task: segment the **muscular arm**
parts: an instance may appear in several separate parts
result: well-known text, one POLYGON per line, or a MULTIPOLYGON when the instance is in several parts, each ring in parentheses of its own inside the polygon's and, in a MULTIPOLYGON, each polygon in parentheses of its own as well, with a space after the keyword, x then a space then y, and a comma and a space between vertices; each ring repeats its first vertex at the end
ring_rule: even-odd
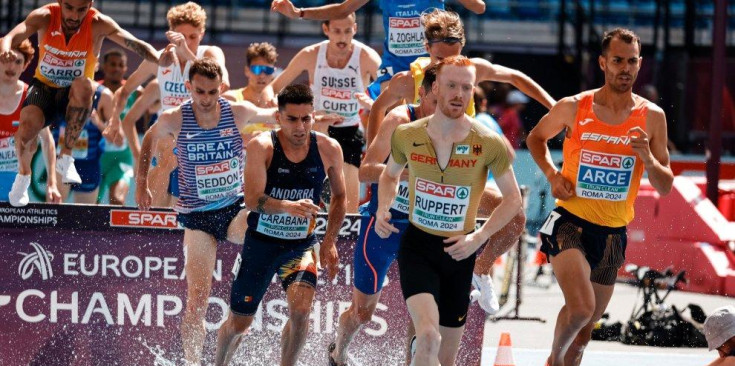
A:
POLYGON ((389 212, 391 206, 398 192, 398 184, 400 180, 400 175, 404 167, 396 162, 391 155, 384 169, 379 178, 378 191, 378 205, 377 212, 389 212))
POLYGON ((519 188, 511 165, 503 174, 494 177, 502 196, 502 202, 492 212, 487 220, 478 231, 482 243, 486 242, 492 235, 500 230, 516 216, 522 208, 522 200, 519 188))
POLYGON ((177 136, 181 128, 181 115, 180 108, 176 108, 167 111, 161 114, 156 124, 149 128, 144 136, 137 167, 136 184, 139 189, 148 189, 148 175, 154 148, 158 140, 171 136, 177 136))
POLYGON ((396 127, 403 123, 409 122, 405 107, 399 106, 392 110, 384 119, 380 127, 376 137, 369 147, 359 169, 359 178, 362 183, 377 183, 386 165, 384 162, 390 153, 391 145, 391 137, 396 127))
POLYGON ((646 128, 649 139, 650 152, 646 154, 636 151, 641 159, 648 174, 648 178, 652 186, 662 195, 668 194, 671 190, 674 176, 670 166, 670 159, 667 147, 668 140, 665 114, 660 108, 650 103, 651 107, 648 115, 646 128))
POLYGON ((111 126, 115 128, 119 125, 120 121, 119 115, 124 109, 130 94, 134 92, 140 86, 148 80, 156 75, 158 65, 152 62, 144 61, 139 66, 130 76, 124 85, 115 92, 113 100, 113 110, 111 114, 111 126))
POLYGON ((123 29, 111 18, 102 14, 98 14, 101 28, 101 34, 112 41, 132 51, 144 59, 155 64, 159 62, 158 54, 155 49, 148 43, 138 39, 127 31, 123 29))
POLYGON ((245 203, 248 209, 252 211, 264 214, 269 214, 288 213, 289 206, 299 205, 296 202, 276 199, 271 197, 265 193, 268 163, 272 156, 272 150, 271 135, 268 133, 263 133, 250 140, 247 146, 247 164, 245 164, 244 178, 245 182, 245 203))
POLYGON ((361 68, 365 73, 368 80, 373 80, 377 79, 377 74, 381 61, 380 55, 374 50, 366 45, 361 54, 361 68))
POLYGON ((328 162, 325 165, 330 184, 330 201, 326 231, 322 243, 323 251, 329 246, 333 246, 336 242, 337 236, 346 213, 346 190, 343 172, 343 167, 342 150, 338 143, 334 140, 325 136, 318 135, 318 139, 323 140, 319 145, 320 153, 323 161, 328 162))
POLYGON ((404 100, 408 102, 412 102, 414 97, 414 90, 413 77, 408 72, 401 72, 393 77, 390 81, 388 85, 381 93, 374 103, 370 111, 369 119, 367 129, 367 144, 369 145, 375 137, 384 118, 389 109, 404 100))
POLYGON ((50 10, 43 8, 33 10, 24 21, 20 23, 4 36, 0 42, 0 55, 10 51, 13 47, 19 46, 21 42, 27 39, 41 29, 47 26, 50 18, 50 10))
POLYGON ((459 3, 469 10, 475 13, 476 14, 482 14, 486 11, 486 6, 483 0, 457 0, 459 3))
POLYGON ((230 88, 230 84, 229 75, 226 65, 225 55, 221 48, 217 46, 211 46, 205 51, 204 56, 212 58, 217 61, 217 63, 221 66, 222 70, 222 81, 225 85, 227 90, 230 88))
POLYGON ((549 109, 555 104, 555 100, 539 85, 532 79, 520 71, 495 64, 493 64, 486 60, 481 58, 473 58, 472 61, 477 69, 477 83, 486 80, 509 83, 514 86, 522 92, 534 99, 549 109))
POLYGON ((569 97, 561 100, 544 116, 530 133, 526 140, 527 146, 534 160, 547 179, 551 180, 558 171, 554 163, 547 145, 548 140, 554 137, 565 128, 573 128, 573 119, 575 115, 577 106, 577 101, 575 97, 569 97))
POLYGON ((113 94, 110 89, 104 88, 101 94, 98 102, 97 109, 96 117, 91 116, 93 124, 101 131, 106 127, 106 125, 110 118, 112 107, 113 94))
POLYGON ((303 71, 307 71, 309 68, 314 69, 316 60, 316 48, 310 46, 299 51, 295 57, 291 61, 283 72, 276 77, 270 84, 273 89, 274 93, 278 94, 281 90, 293 82, 303 71))
MULTIPOLYGON (((356 11, 370 0, 345 0, 343 2, 308 8, 301 8, 303 11, 303 18, 313 20, 327 20, 344 18, 356 11)), ((276 11, 292 19, 299 18, 299 9, 294 6, 289 0, 274 0, 271 6, 271 10, 276 11)))
POLYGON ((236 125, 241 132, 247 124, 255 123, 276 124, 275 113, 278 108, 260 108, 248 101, 243 101, 241 102, 231 102, 230 106, 232 110, 236 125))
POLYGON ((157 79, 149 83, 143 90, 142 94, 138 97, 126 115, 122 123, 122 127, 126 138, 130 147, 135 162, 137 162, 140 156, 141 146, 138 136, 138 132, 135 123, 144 116, 148 109, 160 99, 160 91, 157 79))

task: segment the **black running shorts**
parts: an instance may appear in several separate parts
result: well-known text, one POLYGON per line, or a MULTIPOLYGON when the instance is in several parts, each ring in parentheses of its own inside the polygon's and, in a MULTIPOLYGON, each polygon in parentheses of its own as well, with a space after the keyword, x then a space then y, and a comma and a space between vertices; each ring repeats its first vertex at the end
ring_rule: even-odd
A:
POLYGON ((330 126, 328 129, 328 134, 338 142, 342 149, 344 162, 359 168, 362 156, 363 148, 365 144, 365 139, 363 133, 359 128, 359 126, 345 127, 334 127, 330 126))
POLYGON ((44 126, 55 125, 64 119, 69 101, 69 95, 70 87, 60 88, 51 87, 43 83, 34 77, 30 84, 27 95, 23 105, 24 106, 34 105, 41 109, 45 118, 45 122, 44 126))

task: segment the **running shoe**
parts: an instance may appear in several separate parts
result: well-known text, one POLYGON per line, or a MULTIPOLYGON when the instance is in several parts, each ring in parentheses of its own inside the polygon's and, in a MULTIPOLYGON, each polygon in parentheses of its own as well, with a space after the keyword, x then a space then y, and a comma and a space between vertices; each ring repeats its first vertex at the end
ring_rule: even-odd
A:
POLYGON ((17 174, 14 181, 11 189, 9 193, 9 201, 12 206, 19 207, 26 206, 29 202, 28 188, 29 188, 31 181, 31 175, 23 175, 17 174))
POLYGON ((500 307, 493 283, 492 277, 486 274, 478 275, 473 273, 473 286, 480 291, 481 295, 478 301, 481 308, 489 315, 494 315, 498 312, 500 307))
POLYGON ((62 155, 57 161, 56 166, 56 170, 62 177, 62 183, 67 184, 81 184, 82 180, 77 171, 74 164, 74 158, 69 155, 62 155))

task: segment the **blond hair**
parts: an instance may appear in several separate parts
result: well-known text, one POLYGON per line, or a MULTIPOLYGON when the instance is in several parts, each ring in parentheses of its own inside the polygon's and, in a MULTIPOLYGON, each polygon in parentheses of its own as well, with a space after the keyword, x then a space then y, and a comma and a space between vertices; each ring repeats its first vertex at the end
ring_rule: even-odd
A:
POLYGON ((426 41, 439 40, 447 38, 459 38, 463 47, 465 44, 465 31, 461 20, 458 14, 454 12, 436 9, 430 12, 422 14, 421 19, 425 29, 425 37, 426 41))
POLYGON ((184 24, 188 24, 202 31, 205 31, 207 16, 205 10, 198 4, 192 1, 183 4, 175 6, 169 9, 167 13, 167 20, 169 25, 169 29, 173 29, 178 26, 184 24))

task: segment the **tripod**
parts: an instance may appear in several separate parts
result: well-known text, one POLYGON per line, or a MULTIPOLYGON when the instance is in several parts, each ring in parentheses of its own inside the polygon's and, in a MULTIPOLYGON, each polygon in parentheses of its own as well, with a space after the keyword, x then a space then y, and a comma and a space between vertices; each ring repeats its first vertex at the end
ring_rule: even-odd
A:
MULTIPOLYGON (((520 307, 522 303, 523 266, 525 259, 525 252, 527 245, 525 238, 528 230, 524 228, 523 232, 520 237, 516 246, 516 257, 513 261, 512 256, 509 252, 505 274, 503 281, 503 287, 501 292, 500 303, 502 307, 507 300, 512 274, 514 266, 516 270, 515 283, 516 281, 516 300, 514 308, 509 311, 506 315, 493 318, 494 322, 501 320, 513 320, 536 321, 546 323, 545 319, 538 317, 520 317, 520 307), (514 313, 513 317, 509 313, 514 313)), ((526 210, 526 199, 530 188, 524 185, 520 187, 523 205, 523 209, 526 210)))

